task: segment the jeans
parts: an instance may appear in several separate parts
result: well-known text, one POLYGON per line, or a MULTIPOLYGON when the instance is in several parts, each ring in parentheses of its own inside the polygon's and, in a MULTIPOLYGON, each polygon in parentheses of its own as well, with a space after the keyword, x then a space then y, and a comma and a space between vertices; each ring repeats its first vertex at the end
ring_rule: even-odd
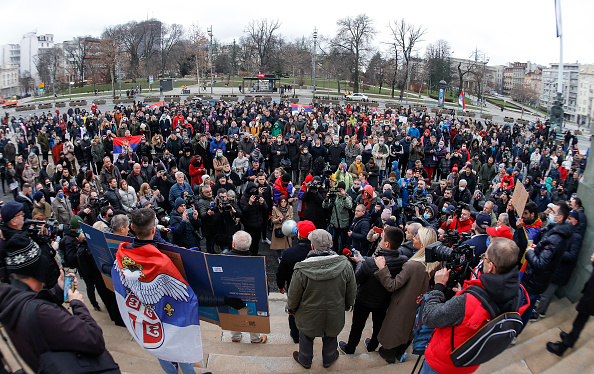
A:
POLYGON ((342 254, 342 249, 347 246, 348 232, 348 228, 342 229, 336 228, 334 227, 328 230, 331 233, 333 242, 333 249, 337 254, 342 254))
MULTIPOLYGON (((313 347, 314 339, 307 336, 300 332, 299 337, 299 353, 298 358, 300 363, 305 366, 311 366, 313 358, 313 347)), ((327 366, 333 363, 335 361, 338 344, 337 337, 330 337, 324 336, 322 338, 323 346, 322 350, 323 364, 327 366)))
POLYGON ((370 313, 372 314, 373 326, 372 336, 367 347, 367 351, 375 351, 379 344, 377 337, 385 317, 386 312, 386 308, 376 309, 372 309, 356 302, 353 309, 352 323, 346 350, 344 351, 347 353, 354 353, 356 348, 360 341, 363 329, 364 329, 367 319, 370 313))
POLYGON ((539 293, 538 295, 532 294, 529 293, 530 306, 528 307, 522 316, 523 326, 522 325, 522 330, 519 332, 521 333, 529 321, 532 316, 533 312, 534 311, 536 302, 540 299, 541 295, 539 293))
POLYGON ((534 311, 537 315, 540 314, 545 315, 551 301, 556 291, 559 286, 555 284, 551 283, 543 294, 541 294, 541 298, 539 304, 539 305, 534 311))
POLYGON ((439 374, 439 372, 430 367, 426 360, 420 370, 419 374, 439 374))
POLYGON ((176 366, 176 364, 181 368, 181 372, 184 374, 195 374, 196 372, 194 368, 192 363, 176 363, 171 362, 160 359, 158 359, 159 362, 163 370, 168 374, 176 374, 178 373, 178 369, 176 366))

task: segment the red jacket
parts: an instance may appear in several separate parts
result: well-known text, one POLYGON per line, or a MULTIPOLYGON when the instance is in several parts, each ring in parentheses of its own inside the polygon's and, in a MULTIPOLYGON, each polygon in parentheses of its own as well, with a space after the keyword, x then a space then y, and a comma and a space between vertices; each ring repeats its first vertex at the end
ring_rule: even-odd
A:
MULTIPOLYGON (((457 229, 460 234, 470 231, 474 222, 475 221, 471 218, 467 219, 469 220, 459 222, 458 225, 457 229)), ((448 227, 445 222, 442 226, 443 227, 452 230, 456 229, 456 223, 458 219, 456 216, 448 227)))
POLYGON ((206 173, 206 171, 203 165, 197 166, 192 165, 194 164, 190 164, 189 169, 189 174, 191 178, 191 185, 192 189, 195 185, 201 185, 202 183, 202 178, 206 173))
MULTIPOLYGON (((431 339, 425 351, 426 361, 433 369, 441 374, 469 374, 474 372, 478 369, 480 365, 465 367, 455 367, 450 357, 452 350, 451 338, 452 334, 452 326, 441 328, 436 328, 432 334, 431 339)), ((484 326, 491 317, 485 308, 481 307, 481 302, 473 295, 466 293, 465 310, 465 315, 463 321, 454 328, 454 349, 460 346, 467 340, 473 336, 478 330, 484 326)), ((480 278, 464 282, 463 290, 457 291, 456 296, 462 294, 465 289, 472 285, 477 285, 484 288, 480 278)), ((529 305, 529 299, 528 294, 525 289, 521 286, 527 303, 521 306, 518 312, 522 315, 529 305)))

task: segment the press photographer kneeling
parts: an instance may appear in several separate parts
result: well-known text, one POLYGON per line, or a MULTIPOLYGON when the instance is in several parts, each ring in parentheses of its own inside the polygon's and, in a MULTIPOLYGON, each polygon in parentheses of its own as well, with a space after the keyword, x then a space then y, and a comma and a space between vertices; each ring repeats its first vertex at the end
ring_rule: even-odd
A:
POLYGON ((450 373, 463 374, 472 373, 478 369, 479 365, 491 359, 506 349, 516 336, 522 325, 520 316, 527 308, 529 304, 527 293, 520 284, 519 270, 516 265, 519 249, 512 240, 503 238, 493 238, 482 259, 482 271, 477 279, 465 282, 461 290, 452 298, 446 302, 445 295, 451 269, 442 269, 435 274, 435 288, 429 294, 422 313, 423 324, 435 330, 425 351, 426 360, 420 373, 450 373), (502 332, 496 336, 482 327, 500 322, 502 317, 506 320, 492 331, 502 332), (476 339, 487 339, 475 345, 476 339), (506 327, 504 331, 496 329, 500 326, 506 327))

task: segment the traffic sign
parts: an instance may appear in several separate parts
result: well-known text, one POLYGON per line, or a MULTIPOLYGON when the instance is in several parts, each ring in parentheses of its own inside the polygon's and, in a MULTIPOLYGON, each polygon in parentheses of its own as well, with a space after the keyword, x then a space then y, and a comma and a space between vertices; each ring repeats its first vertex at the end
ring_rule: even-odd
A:
POLYGON ((149 84, 153 84, 154 82, 153 75, 150 75, 149 78, 149 84))

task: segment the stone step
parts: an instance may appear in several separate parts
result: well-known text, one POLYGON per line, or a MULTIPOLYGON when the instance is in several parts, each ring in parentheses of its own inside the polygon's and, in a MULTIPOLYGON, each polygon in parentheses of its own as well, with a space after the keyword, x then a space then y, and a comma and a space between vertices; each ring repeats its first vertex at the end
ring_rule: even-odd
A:
MULTIPOLYGON (((215 373, 227 373, 231 372, 251 374, 252 373, 288 373, 321 372, 326 371, 355 372, 360 373, 364 370, 373 369, 374 373, 380 368, 397 365, 389 365, 380 357, 378 353, 364 353, 349 355, 340 355, 339 359, 328 369, 323 369, 321 355, 316 354, 312 364, 311 370, 307 370, 292 359, 292 351, 289 351, 282 357, 244 356, 238 356, 226 354, 209 354, 207 360, 206 369, 211 370, 215 373)), ((403 372, 409 372, 414 365, 414 361, 409 361, 399 365, 403 372)), ((322 343, 317 341, 313 348, 322 343)))
MULTIPOLYGON (((561 361, 542 372, 542 374, 554 374, 558 373, 571 374, 590 373, 594 373, 594 340, 591 339, 578 349, 571 349, 567 350, 561 361)), ((580 340, 585 338, 581 335, 580 340)))
POLYGON ((567 315, 575 312, 574 306, 567 297, 562 299, 553 301, 550 305, 548 309, 546 318, 542 318, 535 322, 529 322, 527 326, 524 329, 522 333, 518 338, 518 343, 521 343, 530 339, 554 327, 558 326, 567 319, 567 315))
POLYGON ((493 374, 533 374, 528 367, 528 366, 524 360, 521 360, 510 365, 497 371, 492 373, 493 374))

